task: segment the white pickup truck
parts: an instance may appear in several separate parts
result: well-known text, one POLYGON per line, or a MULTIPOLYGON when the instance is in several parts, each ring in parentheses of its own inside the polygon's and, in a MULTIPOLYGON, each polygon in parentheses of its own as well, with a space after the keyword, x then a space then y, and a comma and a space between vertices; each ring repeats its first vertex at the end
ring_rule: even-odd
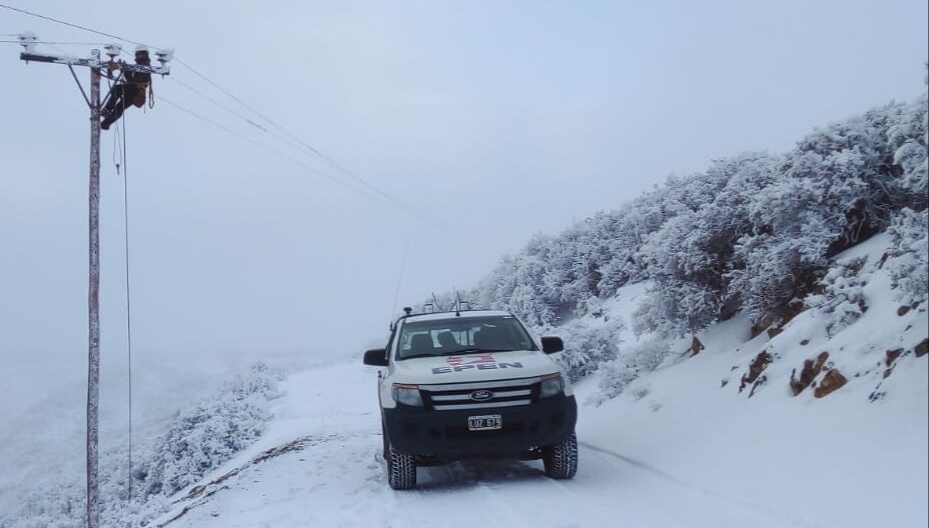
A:
POLYGON ((558 479, 573 478, 577 467, 577 442, 574 430, 577 416, 577 408, 570 384, 559 367, 548 355, 563 351, 563 343, 559 337, 543 337, 538 345, 516 316, 504 311, 470 310, 452 312, 417 314, 408 313, 395 322, 386 348, 366 351, 364 364, 385 368, 379 372, 378 391, 381 412, 384 452, 390 486, 395 489, 415 488, 417 466, 441 464, 448 461, 475 457, 543 459, 546 476, 558 479))

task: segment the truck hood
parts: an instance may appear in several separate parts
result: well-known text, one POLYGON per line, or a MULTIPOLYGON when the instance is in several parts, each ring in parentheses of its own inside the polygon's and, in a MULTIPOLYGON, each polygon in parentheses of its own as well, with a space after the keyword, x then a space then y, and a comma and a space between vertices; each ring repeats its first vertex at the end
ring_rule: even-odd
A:
POLYGON ((541 351, 510 351, 501 352, 416 358, 394 362, 392 381, 399 383, 424 384, 438 384, 489 381, 540 376, 560 372, 559 366, 549 357, 541 351))

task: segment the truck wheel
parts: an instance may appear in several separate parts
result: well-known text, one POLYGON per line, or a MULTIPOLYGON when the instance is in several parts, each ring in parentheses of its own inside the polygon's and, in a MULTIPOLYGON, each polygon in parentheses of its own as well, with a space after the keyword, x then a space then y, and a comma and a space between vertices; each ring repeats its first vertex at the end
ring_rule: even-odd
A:
POLYGON ((415 487, 417 474, 416 463, 414 455, 397 453, 392 447, 388 446, 387 468, 388 474, 388 481, 391 488, 397 490, 407 490, 415 487))
POLYGON ((570 479, 574 477, 576 473, 578 461, 578 454, 576 434, 572 432, 572 434, 560 441, 543 449, 543 462, 546 476, 555 479, 570 479))

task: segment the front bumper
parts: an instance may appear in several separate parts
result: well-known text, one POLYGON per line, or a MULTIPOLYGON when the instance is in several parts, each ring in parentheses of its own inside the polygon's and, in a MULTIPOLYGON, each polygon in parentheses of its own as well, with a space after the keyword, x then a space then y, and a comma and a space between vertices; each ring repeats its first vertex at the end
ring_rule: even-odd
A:
POLYGON ((574 432, 577 416, 575 396, 560 395, 526 405, 485 409, 455 410, 437 410, 420 407, 399 406, 393 409, 383 409, 384 424, 389 441, 394 450, 400 453, 447 458, 483 455, 514 455, 558 442, 574 432), (482 431, 468 431, 468 417, 497 414, 502 416, 502 428, 498 430, 482 431))

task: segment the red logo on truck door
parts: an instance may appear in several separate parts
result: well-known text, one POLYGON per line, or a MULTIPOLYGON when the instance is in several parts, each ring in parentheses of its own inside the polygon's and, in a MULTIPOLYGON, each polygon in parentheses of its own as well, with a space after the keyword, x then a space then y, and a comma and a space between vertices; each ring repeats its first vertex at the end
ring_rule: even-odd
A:
POLYGON ((461 356, 453 355, 447 357, 447 362, 450 366, 433 368, 432 371, 434 375, 448 373, 459 372, 466 370, 491 370, 509 368, 523 368, 521 362, 498 362, 492 354, 484 353, 461 356))

